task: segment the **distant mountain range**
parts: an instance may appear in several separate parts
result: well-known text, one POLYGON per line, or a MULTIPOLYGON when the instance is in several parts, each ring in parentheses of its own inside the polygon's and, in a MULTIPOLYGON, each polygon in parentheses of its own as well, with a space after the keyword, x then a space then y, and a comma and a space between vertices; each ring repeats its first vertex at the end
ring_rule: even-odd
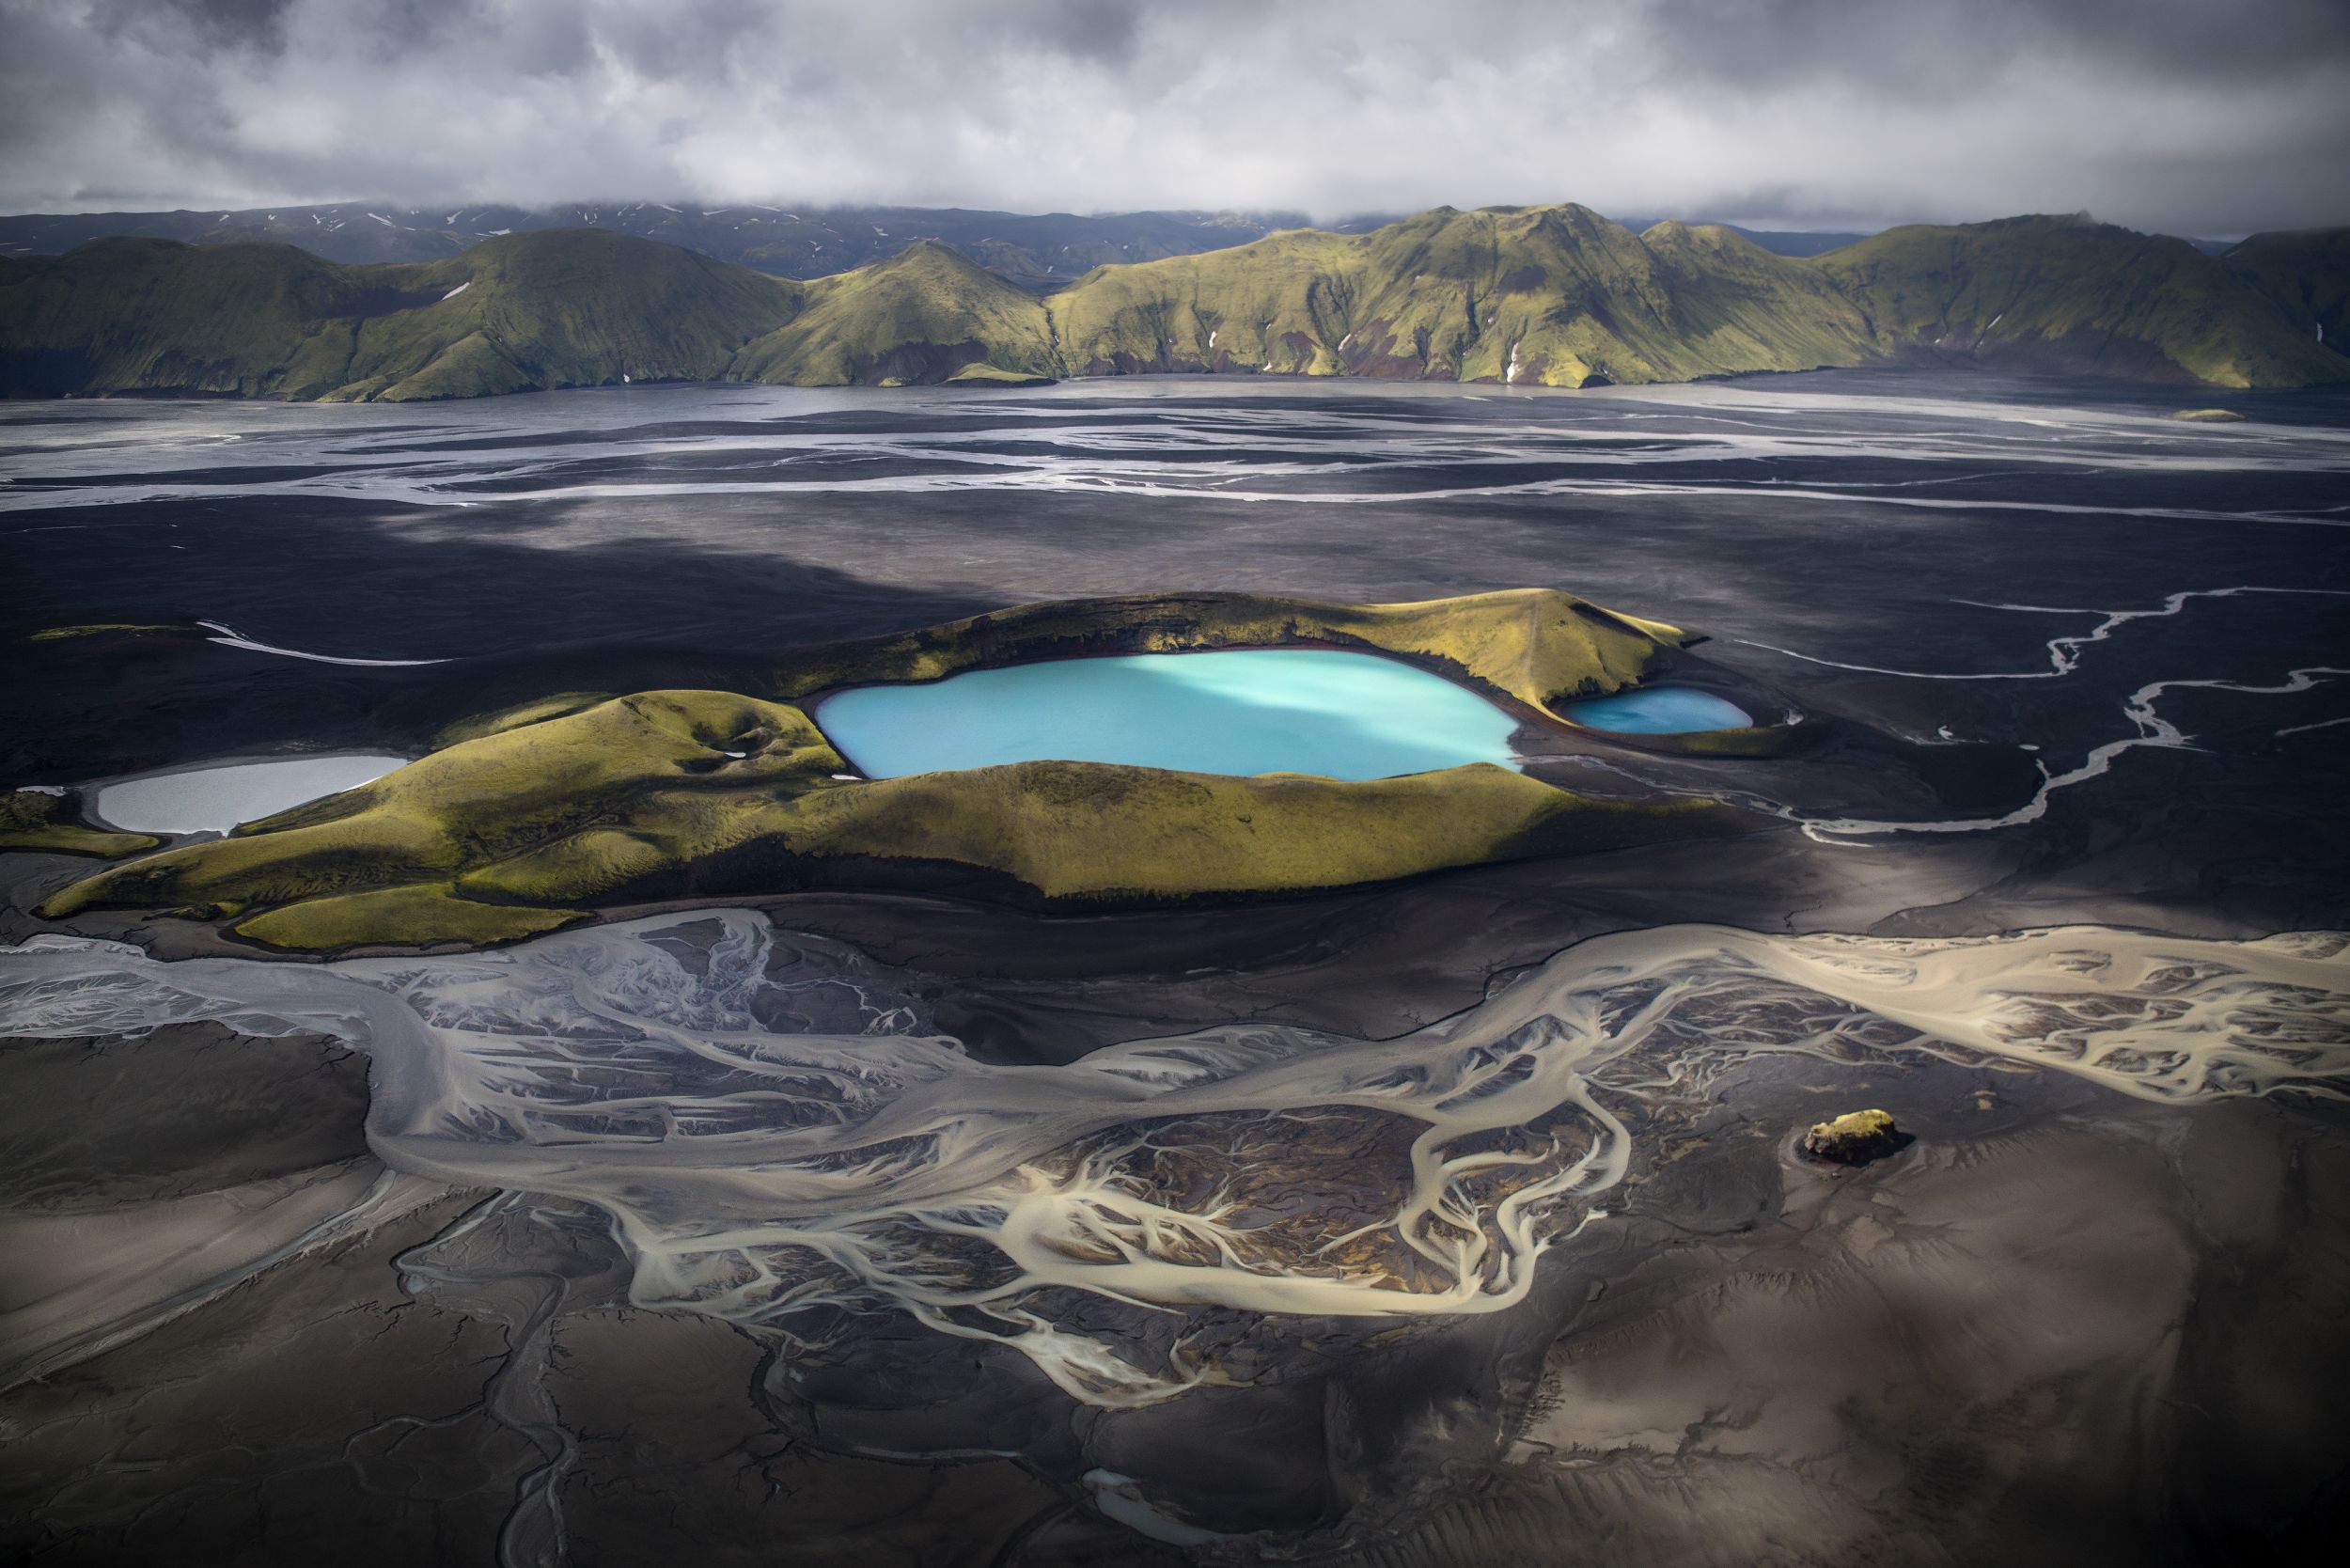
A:
POLYGON ((366 203, 249 210, 0 216, 0 256, 61 254, 95 239, 130 236, 207 244, 260 242, 290 243, 329 259, 349 262, 427 261, 454 256, 487 240, 549 229, 595 229, 658 240, 776 275, 808 278, 849 271, 895 255, 918 240, 936 240, 1022 287, 1043 292, 1065 285, 1097 265, 1152 259, 1239 244, 1308 221, 1299 213, 1152 212, 1090 216, 888 207, 795 210, 763 205, 704 209, 639 202, 534 208, 472 205, 417 209, 366 203))
POLYGON ((1097 266, 1046 296, 1017 286, 940 240, 922 239, 873 263, 818 278, 780 276, 611 229, 518 229, 434 261, 350 265, 284 244, 102 238, 58 256, 0 260, 0 393, 15 396, 137 393, 329 400, 442 398, 630 381, 725 379, 806 384, 995 382, 1146 372, 1347 375, 1575 386, 1926 358, 2240 388, 2350 382, 2345 298, 2350 230, 2254 237, 2223 255, 2076 217, 1896 228, 1809 258, 1778 255, 1723 227, 1660 223, 1638 233, 1572 205, 1424 212, 1359 233, 1290 229, 1232 245, 1097 266))
MULTIPOLYGON (((551 228, 593 228, 655 239, 778 275, 812 279, 888 259, 917 240, 935 240, 1023 288, 1053 292, 1098 265, 1152 259, 1243 244, 1280 229, 1308 227, 1302 212, 1155 212, 1087 216, 896 207, 789 209, 760 204, 709 209, 635 202, 534 208, 451 204, 422 209, 367 202, 266 209, 0 215, 0 257, 62 254, 99 238, 143 237, 202 244, 268 242, 290 243, 334 261, 431 261, 460 253, 485 240, 551 228)), ((1810 256, 1867 237, 1857 232, 1765 231, 1735 230, 1778 255, 1810 256)), ((1390 212, 1326 226, 1340 232, 1363 233, 1402 216, 1390 212)))

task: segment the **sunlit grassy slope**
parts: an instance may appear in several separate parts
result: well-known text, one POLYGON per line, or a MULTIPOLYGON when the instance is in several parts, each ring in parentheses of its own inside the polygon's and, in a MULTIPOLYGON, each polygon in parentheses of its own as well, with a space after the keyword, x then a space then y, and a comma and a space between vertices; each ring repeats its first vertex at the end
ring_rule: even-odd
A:
POLYGON ((755 339, 737 355, 727 373, 732 379, 799 384, 920 384, 951 379, 975 380, 992 370, 1016 379, 1051 377, 1055 363, 1047 318, 1035 298, 941 244, 925 240, 883 263, 806 284, 806 306, 787 323, 755 339))
POLYGON ((1138 369, 1242 369, 1579 385, 1594 381, 1646 382, 1857 361, 1871 344, 1862 316, 1813 270, 1762 251, 1726 229, 1664 224, 1639 236, 1579 206, 1459 212, 1442 208, 1356 237, 1300 230, 1228 251, 1096 271, 1051 301, 1066 362, 1090 374, 1138 369))
POLYGON ((735 379, 804 384, 996 384, 1061 375, 1183 370, 1504 382, 1571 386, 1852 365, 1907 355, 1955 356, 2023 368, 2251 387, 2350 380, 2350 359, 2316 341, 2319 323, 2341 321, 2349 263, 2341 234, 2257 237, 2222 260, 2177 242, 2068 217, 1897 229, 1813 259, 1778 257, 1722 228, 1661 223, 1640 235, 1574 205, 1425 212, 1359 236, 1294 230, 1235 248, 1098 269, 1044 301, 927 242, 884 262, 807 283, 776 278, 653 242, 584 229, 513 234, 433 264, 336 265, 286 246, 102 240, 60 257, 0 261, 0 392, 17 396, 133 391, 395 400, 661 379, 735 379))

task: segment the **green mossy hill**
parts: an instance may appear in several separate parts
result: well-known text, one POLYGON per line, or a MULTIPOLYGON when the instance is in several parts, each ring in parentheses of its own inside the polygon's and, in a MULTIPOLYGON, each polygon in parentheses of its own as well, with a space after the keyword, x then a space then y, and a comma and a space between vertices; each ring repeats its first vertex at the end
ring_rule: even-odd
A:
POLYGON ((1205 593, 1104 598, 1029 604, 891 636, 812 651, 777 676, 775 696, 794 700, 844 685, 935 680, 980 665, 1067 655, 1173 651, 1319 643, 1367 648, 1402 656, 1479 683, 1555 719, 1549 704, 1565 698, 1609 694, 1637 680, 1663 651, 1691 639, 1679 629, 1606 609, 1557 589, 1528 588, 1409 604, 1355 605, 1249 594, 1205 593))
POLYGON ((367 785, 243 826, 228 838, 173 848, 67 888, 43 906, 59 916, 92 902, 217 907, 229 911, 424 883, 449 884, 462 871, 536 851, 608 823, 650 792, 671 798, 673 811, 691 817, 696 796, 730 797, 812 786, 845 765, 799 710, 717 692, 652 692, 600 702, 585 710, 460 742, 367 785))
POLYGON ((495 238, 443 262, 339 266, 280 244, 195 246, 144 239, 99 241, 60 257, 0 262, 0 395, 215 394, 311 400, 410 400, 663 380, 766 380, 804 384, 941 381, 972 365, 1049 379, 1054 364, 1048 322, 1036 300, 941 246, 927 244, 859 272, 803 284, 727 264, 669 245, 596 230, 550 230, 495 238))
POLYGON ((1050 380, 1056 364, 1047 316, 1035 298, 935 242, 924 241, 881 264, 806 284, 807 306, 788 323, 748 344, 727 370, 728 379, 805 384, 922 384, 995 373, 1008 378, 1050 380))
POLYGON ((448 726, 432 754, 368 785, 243 826, 227 839, 175 847, 73 884, 43 906, 54 917, 95 905, 167 906, 236 921, 240 934, 277 947, 326 951, 362 945, 499 941, 537 932, 602 905, 652 897, 747 894, 852 877, 866 864, 960 867, 1021 883, 1042 898, 1128 902, 1268 893, 1385 881, 1483 861, 1722 830, 1733 815, 1707 805, 1632 806, 1584 799, 1490 764, 1361 783, 1287 776, 1230 777, 1076 762, 1039 762, 875 781, 842 779, 847 765, 803 710, 780 700, 855 682, 935 679, 979 664, 1067 654, 1321 643, 1373 649, 1444 669, 1543 713, 1557 698, 1619 690, 1686 636, 1676 628, 1612 612, 1554 589, 1517 589, 1414 604, 1355 605, 1239 594, 1146 596, 1026 605, 903 635, 815 650, 775 676, 767 697, 708 691, 558 694, 448 726))
POLYGON ((1098 269, 1042 301, 933 242, 850 273, 803 282, 774 277, 658 243, 603 231, 545 230, 503 236, 440 262, 342 266, 282 245, 102 240, 59 257, 0 260, 0 396, 148 392, 319 399, 418 399, 660 379, 728 379, 810 384, 1040 381, 1068 374, 1191 371, 1348 375, 1574 386, 1854 365, 1906 355, 1957 355, 2023 368, 2245 386, 2293 386, 2350 380, 2350 358, 2317 338, 2346 339, 2344 231, 2254 237, 2221 260, 2173 241, 2076 219, 2032 217, 1955 227, 1905 227, 1809 259, 1767 253, 1727 228, 1665 223, 1637 235, 1585 208, 1567 206, 1429 212, 1360 235, 1292 230, 1235 248, 1098 269))
POLYGON ((234 922, 234 933, 263 945, 290 950, 330 952, 366 946, 424 946, 453 943, 475 949, 525 939, 590 917, 585 910, 557 910, 486 903, 462 897, 451 885, 424 883, 302 901, 234 922))
POLYGON ((2232 274, 2280 306, 2296 329, 2339 355, 2350 357, 2350 227, 2317 230, 2254 234, 2225 254, 2221 262, 2232 274))
POLYGON ((608 692, 561 692, 491 712, 471 715, 445 727, 432 737, 431 748, 436 751, 462 742, 506 731, 525 725, 582 711, 620 695, 608 692))
POLYGON ((102 829, 82 822, 71 799, 41 790, 17 789, 0 794, 0 850, 75 854, 115 858, 153 849, 162 841, 150 836, 102 829))
POLYGON ((724 692, 641 693, 462 741, 358 790, 247 825, 228 839, 184 845, 81 881, 42 905, 51 917, 106 905, 166 906, 235 921, 241 935, 277 947, 324 951, 364 945, 501 941, 541 931, 603 904, 650 897, 742 895, 837 879, 872 862, 958 866, 1019 881, 1044 898, 1149 901, 1347 886, 1517 855, 1721 831, 1731 814, 1700 804, 1649 807, 1587 800, 1491 764, 1358 784, 1292 776, 1241 778, 1073 762, 1041 762, 870 782, 836 781, 843 762, 799 710, 724 692))
POLYGON ((590 231, 551 231, 494 239, 447 260, 427 264, 335 265, 287 245, 255 244, 199 247, 143 239, 99 241, 65 255, 0 264, 0 393, 11 396, 133 391, 322 400, 444 398, 557 386, 721 375, 739 348, 798 307, 801 286, 654 243, 590 231))
POLYGON ((1226 252, 1095 269, 1048 302, 1063 361, 1072 373, 1093 375, 1184 370, 1340 373, 1331 347, 1340 339, 1353 306, 1353 285, 1342 263, 1356 243, 1355 238, 1302 229, 1285 232, 1226 252))
POLYGON ((646 381, 707 379, 724 374, 736 353, 780 314, 799 306, 802 287, 674 247, 597 231, 562 230, 500 237, 432 268, 432 288, 463 289, 431 305, 432 321, 383 322, 360 333, 361 354, 339 396, 404 400, 471 396, 479 384, 507 384, 517 389, 646 381), (414 363, 427 348, 451 338, 419 365, 414 363))
POLYGON ((1316 889, 1378 882, 1551 849, 1597 849, 1662 837, 1716 814, 1711 808, 1627 806, 1577 797, 1508 769, 1483 763, 1398 778, 1345 782, 1292 774, 1240 777, 1063 761, 1038 761, 964 772, 911 776, 805 797, 783 838, 797 853, 938 859, 1004 871, 1050 898, 1146 899, 1316 889))
MULTIPOLYGON (((2300 385, 2350 379, 2350 367, 2320 349, 2261 290, 2186 243, 2075 219, 2026 218, 1968 227, 1901 228, 1813 259, 1770 254, 1728 228, 1663 223, 1637 235, 1586 209, 1571 206, 1461 212, 1441 208, 1358 236, 1294 230, 1234 249, 1095 271, 1049 302, 1065 362, 1083 373, 1189 370, 1360 375, 1559 385, 1678 381, 1711 375, 1854 365, 1917 353, 1961 353, 2022 368, 2245 385, 2300 385)), ((2275 275, 2333 277, 2314 242, 2275 246, 2275 275)))
POLYGON ((2069 217, 2022 217, 1978 225, 1897 227, 1810 260, 1868 313, 1883 352, 1953 355, 2021 368, 2246 387, 2306 385, 2350 380, 2350 361, 2328 352, 2222 261, 2177 240, 2069 217))
POLYGON ((1645 383, 1859 361, 1872 343, 1863 315, 1815 271, 1756 247, 1726 229, 1665 225, 1639 236, 1579 206, 1461 212, 1441 208, 1358 236, 1296 230, 1230 250, 1095 271, 1050 302, 1065 360, 1087 373, 1196 369, 1494 382, 1575 386, 1599 382, 1645 383))

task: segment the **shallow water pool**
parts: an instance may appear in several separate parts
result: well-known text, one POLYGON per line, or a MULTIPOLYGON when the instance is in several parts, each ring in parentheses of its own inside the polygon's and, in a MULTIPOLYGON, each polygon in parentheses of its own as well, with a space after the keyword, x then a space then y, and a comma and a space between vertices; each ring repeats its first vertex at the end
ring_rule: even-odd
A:
POLYGON ((347 754, 228 761, 135 776, 101 787, 90 797, 90 810, 99 821, 121 830, 157 834, 226 833, 234 826, 372 781, 404 765, 410 759, 381 754, 347 754))
POLYGON ((1229 775, 1297 772, 1347 780, 1391 776, 1481 761, 1515 766, 1509 742, 1517 721, 1462 685, 1392 659, 1341 651, 1264 650, 1070 659, 965 672, 933 683, 867 686, 838 693, 818 704, 813 717, 838 748, 868 776, 880 777, 1042 760, 1085 760, 1229 775))
POLYGON ((1752 727, 1754 720, 1746 711, 1719 697, 1687 688, 1661 687, 1626 691, 1609 697, 1569 704, 1559 710, 1565 718, 1590 728, 1625 733, 1686 733, 1752 727))

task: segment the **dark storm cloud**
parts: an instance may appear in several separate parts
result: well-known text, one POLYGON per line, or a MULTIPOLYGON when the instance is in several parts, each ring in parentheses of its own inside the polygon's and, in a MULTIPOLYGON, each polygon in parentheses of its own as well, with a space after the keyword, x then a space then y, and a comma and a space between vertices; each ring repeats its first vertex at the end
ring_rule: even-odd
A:
POLYGON ((1253 0, 0 0, 0 205, 23 209, 291 202, 374 196, 401 202, 590 199, 949 203, 1019 208, 1287 207, 1321 212, 1574 198, 1614 212, 1830 225, 2084 209, 2139 226, 2205 232, 2350 221, 2350 6, 2340 0, 1362 0, 1282 4, 1253 0))
POLYGON ((1963 95, 2019 59, 2053 55, 2085 68, 2089 91, 2175 79, 2249 86, 2319 66, 2339 70, 2350 46, 2350 8, 2338 0, 1973 0, 1967 4, 1856 4, 1851 0, 1660 0, 1648 9, 1654 32, 1681 41, 1676 62, 1723 84, 1768 86, 1828 79, 1872 81, 1888 91, 1963 95))
POLYGON ((150 39, 165 42, 183 38, 200 48, 240 47, 274 49, 282 46, 282 21, 290 0, 100 0, 89 8, 92 29, 109 37, 144 34, 150 39))

